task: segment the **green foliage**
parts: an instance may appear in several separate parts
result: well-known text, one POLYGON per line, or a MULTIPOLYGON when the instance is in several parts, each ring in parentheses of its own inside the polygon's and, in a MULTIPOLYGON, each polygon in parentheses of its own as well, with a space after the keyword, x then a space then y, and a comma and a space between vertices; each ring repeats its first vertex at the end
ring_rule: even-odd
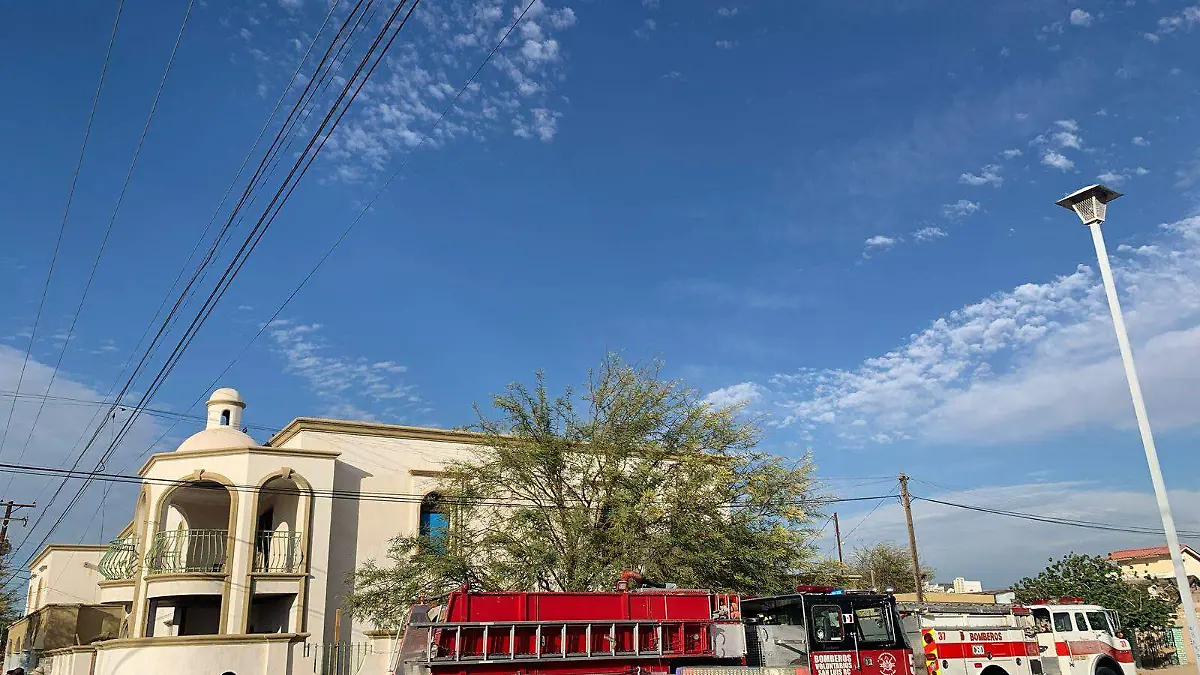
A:
POLYGON ((1103 557, 1070 553, 1059 560, 1050 559, 1050 565, 1036 576, 1023 578, 1014 585, 1018 602, 1031 602, 1038 599, 1053 599, 1065 597, 1080 597, 1086 602, 1100 605, 1118 611, 1125 626, 1132 628, 1161 629, 1173 624, 1179 594, 1168 584, 1155 584, 1147 580, 1126 581, 1117 566, 1103 557))
MULTIPOLYGON (((859 583, 865 587, 873 585, 880 589, 891 587, 898 593, 915 592, 916 586, 913 573, 912 558, 909 549, 890 542, 882 542, 870 547, 861 547, 856 549, 852 555, 849 567, 852 574, 857 575, 860 579, 859 583)), ((934 569, 925 567, 922 571, 922 579, 927 582, 933 578, 934 569)))
POLYGON ((631 365, 610 354, 589 376, 581 394, 551 395, 541 373, 532 388, 515 383, 493 398, 494 418, 477 409, 480 441, 469 459, 451 465, 439 490, 452 509, 449 543, 436 546, 415 536, 393 539, 386 563, 370 562, 354 573, 349 608, 381 627, 394 626, 413 599, 435 597, 466 582, 479 589, 610 590, 623 569, 638 570, 649 578, 695 587, 763 594, 787 591, 794 584, 796 571, 811 566, 815 489, 809 457, 791 462, 755 449, 760 434, 754 423, 743 418, 739 407, 713 408, 694 389, 661 377, 660 364, 631 365))

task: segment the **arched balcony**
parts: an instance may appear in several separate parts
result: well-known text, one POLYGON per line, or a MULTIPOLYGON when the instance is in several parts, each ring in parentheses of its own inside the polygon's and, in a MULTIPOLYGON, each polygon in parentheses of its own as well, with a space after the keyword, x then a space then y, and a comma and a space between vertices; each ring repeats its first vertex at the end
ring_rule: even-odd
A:
POLYGON ((305 571, 303 527, 308 497, 307 486, 290 476, 275 476, 260 486, 257 505, 254 551, 252 572, 294 574, 305 571))
POLYGON ((146 557, 147 570, 150 574, 223 573, 228 571, 228 547, 230 515, 233 500, 226 486, 214 481, 198 480, 173 489, 165 496, 160 508, 157 531, 151 541, 146 557))

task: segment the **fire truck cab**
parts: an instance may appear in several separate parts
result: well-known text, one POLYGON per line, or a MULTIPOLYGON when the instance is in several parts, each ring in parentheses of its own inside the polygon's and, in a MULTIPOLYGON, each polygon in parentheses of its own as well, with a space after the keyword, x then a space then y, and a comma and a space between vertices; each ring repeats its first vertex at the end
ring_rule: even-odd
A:
POLYGON ((894 598, 890 595, 843 591, 818 587, 799 587, 797 594, 741 600, 747 646, 746 665, 760 668, 786 668, 813 675, 912 675, 911 653, 897 612, 894 598))
POLYGON ((1080 598, 1064 598, 1057 601, 1046 601, 1028 605, 1033 617, 1038 645, 1046 675, 1137 675, 1130 643, 1123 638, 1118 613, 1098 605, 1084 604, 1080 598))

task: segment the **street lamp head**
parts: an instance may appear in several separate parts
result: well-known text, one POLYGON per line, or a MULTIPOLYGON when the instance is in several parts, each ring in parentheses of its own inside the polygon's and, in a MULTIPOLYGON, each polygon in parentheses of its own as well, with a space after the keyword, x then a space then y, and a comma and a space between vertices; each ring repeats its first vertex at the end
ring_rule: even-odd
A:
POLYGON ((1122 196, 1123 195, 1099 183, 1083 188, 1071 194, 1056 202, 1058 205, 1075 212, 1085 225, 1099 224, 1105 220, 1106 204, 1122 196))

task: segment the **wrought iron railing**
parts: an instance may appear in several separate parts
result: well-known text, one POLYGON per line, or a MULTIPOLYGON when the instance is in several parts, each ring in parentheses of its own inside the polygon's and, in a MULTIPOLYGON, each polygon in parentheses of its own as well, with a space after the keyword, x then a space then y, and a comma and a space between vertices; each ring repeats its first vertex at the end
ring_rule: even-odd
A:
POLYGON ((304 570, 303 554, 301 533, 284 531, 266 531, 257 533, 255 540, 255 551, 252 571, 262 573, 298 573, 304 570))
POLYGON ((146 563, 150 572, 154 574, 187 573, 221 573, 226 571, 228 530, 195 529, 160 532, 155 535, 149 552, 146 557, 146 563))
POLYGON ((108 581, 131 579, 136 571, 139 559, 135 541, 132 536, 113 540, 102 557, 97 567, 101 575, 108 581))
POLYGON ((372 643, 313 644, 305 643, 304 648, 305 656, 314 660, 314 672, 320 675, 357 675, 362 668, 364 662, 368 656, 374 653, 372 643))

